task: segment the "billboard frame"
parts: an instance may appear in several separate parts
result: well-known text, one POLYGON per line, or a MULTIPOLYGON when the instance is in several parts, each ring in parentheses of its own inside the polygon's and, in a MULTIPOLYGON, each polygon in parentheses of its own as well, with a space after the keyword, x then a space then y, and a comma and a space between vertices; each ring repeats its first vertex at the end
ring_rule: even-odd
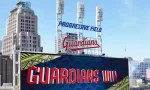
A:
MULTIPOLYGON (((21 90, 21 53, 37 54, 48 55, 65 55, 80 56, 84 56, 99 57, 107 58, 118 59, 124 59, 128 60, 128 76, 129 74, 129 58, 123 57, 125 58, 112 57, 108 57, 100 55, 92 55, 86 54, 88 55, 84 54, 80 54, 82 55, 76 54, 70 54, 64 53, 66 54, 62 53, 58 54, 52 53, 38 52, 34 52, 22 51, 14 50, 13 55, 13 90, 17 90, 21 90), (16 77, 18 77, 18 82, 16 86, 17 79, 16 81, 16 77), (17 69, 18 67, 18 71, 17 69), (17 88, 18 86, 18 89, 17 88)), ((129 86, 130 88, 130 84, 129 82, 129 86)))

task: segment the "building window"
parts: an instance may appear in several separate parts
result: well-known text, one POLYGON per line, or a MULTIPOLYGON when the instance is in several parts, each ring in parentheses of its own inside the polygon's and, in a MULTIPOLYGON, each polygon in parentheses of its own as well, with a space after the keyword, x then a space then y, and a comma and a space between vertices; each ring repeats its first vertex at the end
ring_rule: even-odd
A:
POLYGON ((27 15, 26 18, 27 19, 28 19, 27 15))
POLYGON ((23 36, 21 37, 24 39, 27 37, 23 36))
POLYGON ((33 37, 33 39, 36 39, 36 37, 33 37))
POLYGON ((31 52, 31 49, 30 50, 31 52))
POLYGON ((30 31, 34 33, 34 30, 30 31))
POLYGON ((25 42, 25 40, 22 40, 22 42, 25 42))
POLYGON ((36 41, 33 41, 33 43, 36 43, 36 41))
POLYGON ((36 45, 34 45, 32 46, 36 48, 36 45))
POLYGON ((34 23, 34 21, 31 22, 34 23))
POLYGON ((23 18, 22 20, 21 18, 21 22, 24 22, 23 18))

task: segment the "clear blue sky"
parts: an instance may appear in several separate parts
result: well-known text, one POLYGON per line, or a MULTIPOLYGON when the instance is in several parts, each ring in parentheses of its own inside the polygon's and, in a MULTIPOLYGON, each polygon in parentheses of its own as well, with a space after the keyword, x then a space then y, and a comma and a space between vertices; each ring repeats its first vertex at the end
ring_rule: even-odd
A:
MULTIPOLYGON (((103 20, 102 24, 103 32, 103 52, 110 56, 131 56, 137 58, 143 58, 145 57, 150 58, 150 0, 79 0, 85 3, 85 13, 84 24, 88 25, 95 26, 95 9, 96 5, 100 5, 103 9, 103 20), (125 46, 127 47, 127 51, 125 53, 125 46)), ((38 17, 38 32, 41 36, 41 43, 44 48, 44 52, 54 52, 55 45, 56 19, 56 0, 30 0, 32 9, 33 9, 38 17)), ((0 11, 0 40, 5 35, 6 31, 6 20, 10 14, 9 12, 15 7, 18 0, 1 0, 0 11)), ((63 18, 63 21, 71 22, 76 23, 76 12, 77 12, 76 8, 78 0, 65 0, 65 6, 63 18)), ((77 30, 73 29, 63 28, 64 32, 65 31, 75 32, 77 30)), ((89 33, 85 33, 85 35, 90 35, 94 37, 95 33, 93 32, 87 32, 89 33)))

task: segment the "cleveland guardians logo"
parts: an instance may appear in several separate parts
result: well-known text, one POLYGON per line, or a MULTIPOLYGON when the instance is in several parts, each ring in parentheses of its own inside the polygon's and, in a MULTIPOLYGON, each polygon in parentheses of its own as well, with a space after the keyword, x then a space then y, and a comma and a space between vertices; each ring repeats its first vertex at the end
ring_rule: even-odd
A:
POLYGON ((69 41, 68 42, 68 37, 65 37, 62 43, 63 47, 67 52, 67 50, 76 51, 85 49, 94 48, 99 48, 100 46, 97 41, 98 40, 87 40, 87 38, 85 38, 81 41, 71 41, 73 42, 69 41))

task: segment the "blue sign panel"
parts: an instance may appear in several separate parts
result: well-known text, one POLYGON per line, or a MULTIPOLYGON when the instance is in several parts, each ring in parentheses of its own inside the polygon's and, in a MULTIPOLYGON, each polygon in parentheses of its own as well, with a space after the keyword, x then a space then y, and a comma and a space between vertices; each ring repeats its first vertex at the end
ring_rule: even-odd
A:
POLYGON ((102 28, 98 27, 91 26, 79 24, 72 23, 60 21, 58 25, 59 26, 71 28, 78 29, 86 30, 90 31, 101 32, 102 30, 102 28))

